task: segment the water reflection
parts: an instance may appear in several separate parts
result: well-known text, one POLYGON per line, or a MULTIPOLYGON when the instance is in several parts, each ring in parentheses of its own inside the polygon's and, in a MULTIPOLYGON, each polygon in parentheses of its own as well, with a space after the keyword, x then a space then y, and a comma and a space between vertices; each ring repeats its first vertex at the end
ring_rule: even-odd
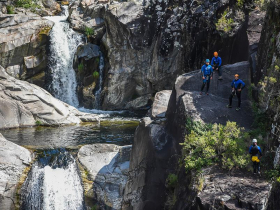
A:
POLYGON ((71 147, 75 147, 79 145, 99 143, 113 143, 119 145, 125 145, 132 144, 133 139, 135 130, 139 123, 138 121, 128 121, 109 120, 105 121, 101 121, 99 128, 95 124, 77 125, 73 126, 53 127, 42 127, 20 128, 16 129, 4 130, 0 131, 6 139, 15 143, 19 145, 27 146, 37 148, 54 148, 71 147))

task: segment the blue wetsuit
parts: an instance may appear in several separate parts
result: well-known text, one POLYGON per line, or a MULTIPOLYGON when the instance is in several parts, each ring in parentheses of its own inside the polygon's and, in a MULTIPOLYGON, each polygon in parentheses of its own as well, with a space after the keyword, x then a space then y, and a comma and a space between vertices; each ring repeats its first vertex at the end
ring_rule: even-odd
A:
POLYGON ((205 83, 207 83, 207 92, 208 92, 210 84, 210 78, 211 78, 213 74, 213 70, 211 65, 204 64, 201 69, 202 78, 203 77, 205 77, 205 79, 203 79, 203 83, 201 88, 201 92, 202 92, 205 86, 205 83))

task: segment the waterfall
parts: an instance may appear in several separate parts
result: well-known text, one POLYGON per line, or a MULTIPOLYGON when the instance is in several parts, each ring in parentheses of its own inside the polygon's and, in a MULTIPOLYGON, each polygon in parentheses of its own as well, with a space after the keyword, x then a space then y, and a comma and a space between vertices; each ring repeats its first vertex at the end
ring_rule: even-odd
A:
POLYGON ((76 107, 79 105, 76 90, 77 84, 75 72, 73 68, 73 59, 78 45, 82 43, 82 35, 75 32, 69 27, 69 23, 66 21, 68 16, 68 7, 63 5, 63 16, 57 16, 45 17, 45 18, 54 22, 54 25, 50 33, 50 47, 49 66, 51 73, 52 81, 49 88, 51 93, 57 98, 67 103, 76 107))
POLYGON ((101 108, 101 104, 100 97, 102 89, 103 77, 104 62, 104 58, 102 53, 100 50, 99 53, 100 57, 99 62, 99 84, 98 88, 95 93, 95 109, 99 109, 101 108))
POLYGON ((44 157, 39 159, 33 166, 26 180, 23 185, 22 190, 22 201, 21 210, 84 210, 85 208, 84 202, 83 189, 76 162, 72 155, 65 151, 61 152, 62 151, 52 150, 51 152, 47 152, 44 157))

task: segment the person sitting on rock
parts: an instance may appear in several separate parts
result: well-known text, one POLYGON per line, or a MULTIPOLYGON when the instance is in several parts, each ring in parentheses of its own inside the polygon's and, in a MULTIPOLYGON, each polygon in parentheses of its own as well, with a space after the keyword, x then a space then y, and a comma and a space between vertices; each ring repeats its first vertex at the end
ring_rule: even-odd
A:
POLYGON ((252 144, 249 149, 249 152, 252 156, 252 160, 253 164, 254 174, 258 173, 259 175, 260 173, 260 159, 262 155, 261 149, 260 148, 257 144, 257 139, 253 139, 252 144))
POLYGON ((219 78, 217 79, 222 80, 222 69, 221 67, 222 61, 221 57, 218 56, 218 52, 214 52, 214 56, 211 61, 211 65, 213 69, 213 70, 217 70, 219 75, 219 78))
POLYGON ((241 80, 239 79, 239 75, 237 74, 235 74, 235 78, 232 82, 231 85, 232 89, 229 99, 229 104, 227 106, 228 108, 232 108, 232 98, 236 95, 237 95, 238 101, 238 108, 237 106, 236 111, 238 111, 242 108, 240 108, 241 104, 241 92, 245 87, 245 83, 241 80))
POLYGON ((210 64, 209 65, 210 61, 209 59, 206 59, 206 64, 203 65, 201 69, 201 71, 203 82, 201 89, 200 95, 202 95, 202 90, 203 92, 206 82, 207 84, 207 90, 206 94, 208 95, 208 92, 210 84, 210 79, 212 79, 213 74, 213 70, 211 65, 210 64))

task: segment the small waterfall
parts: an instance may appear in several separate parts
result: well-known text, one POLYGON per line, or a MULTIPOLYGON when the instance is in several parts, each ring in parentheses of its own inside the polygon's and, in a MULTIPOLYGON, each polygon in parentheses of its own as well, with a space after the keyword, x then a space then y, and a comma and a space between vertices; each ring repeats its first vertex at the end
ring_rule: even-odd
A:
POLYGON ((49 66, 51 73, 52 81, 49 88, 51 93, 57 98, 67 103, 76 107, 79 105, 76 90, 77 84, 75 72, 73 68, 73 59, 78 45, 82 43, 82 35, 75 32, 69 27, 69 23, 66 21, 68 16, 68 7, 63 5, 63 16, 57 16, 45 17, 45 18, 54 22, 55 23, 50 33, 50 47, 49 66))
POLYGON ((98 88, 95 93, 95 109, 98 109, 98 111, 101 107, 101 102, 100 97, 102 89, 103 82, 103 78, 104 62, 104 58, 102 53, 99 49, 100 60, 99 58, 99 84, 98 88))
POLYGON ((81 180, 79 176, 77 165, 72 155, 65 151, 51 150, 46 152, 44 157, 40 158, 33 166, 22 188, 22 201, 21 210, 85 210, 83 191, 81 180))

